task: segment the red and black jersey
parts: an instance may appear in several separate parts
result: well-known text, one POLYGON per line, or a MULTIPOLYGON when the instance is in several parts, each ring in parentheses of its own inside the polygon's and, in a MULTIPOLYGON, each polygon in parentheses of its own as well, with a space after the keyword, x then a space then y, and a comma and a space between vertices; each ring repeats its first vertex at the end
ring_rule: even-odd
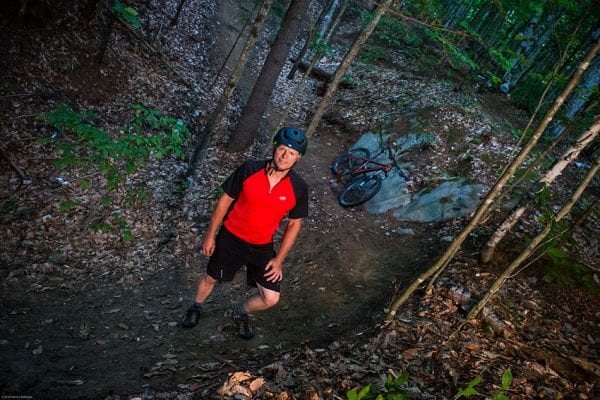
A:
POLYGON ((271 189, 266 170, 268 160, 257 161, 251 160, 238 167, 226 180, 222 185, 224 192, 235 200, 226 217, 224 223, 225 228, 236 236, 250 244, 265 244, 270 243, 283 218, 287 215, 290 219, 305 218, 308 214, 308 187, 306 183, 298 174, 291 170, 288 175, 279 182, 271 189))

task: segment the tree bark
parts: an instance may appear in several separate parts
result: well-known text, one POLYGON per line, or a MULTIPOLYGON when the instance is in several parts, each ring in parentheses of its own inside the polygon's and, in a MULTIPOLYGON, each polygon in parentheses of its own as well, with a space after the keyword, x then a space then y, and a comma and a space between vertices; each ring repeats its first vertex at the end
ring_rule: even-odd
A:
POLYGON ((240 54, 237 64, 232 72, 220 98, 213 112, 207 122, 201 130, 199 134, 199 140, 196 144, 185 176, 188 177, 192 174, 196 167, 200 153, 210 141, 211 134, 215 127, 219 124, 223 112, 242 75, 244 69, 255 45, 272 4, 272 0, 263 0, 262 5, 255 19, 245 44, 240 54))
POLYGON ((175 15, 172 19, 170 24, 172 28, 173 27, 176 26, 178 22, 182 9, 186 0, 180 0, 177 7, 175 15))
MULTIPOLYGON (((600 83, 600 58, 596 57, 593 61, 589 69, 583 77, 581 83, 578 88, 569 98, 564 108, 563 117, 568 121, 572 121, 585 106, 593 92, 597 88, 600 83)), ((566 128, 564 123, 557 119, 549 128, 545 135, 546 136, 552 138, 558 137, 566 128)))
MULTIPOLYGON (((597 137, 600 127, 600 118, 597 118, 593 125, 583 134, 579 137, 575 144, 566 151, 561 158, 539 181, 541 188, 550 186, 562 172, 567 165, 577 158, 582 150, 597 137)), ((488 241, 481 252, 481 259, 482 263, 489 263, 493 257, 497 247, 507 233, 511 231, 522 216, 530 208, 531 200, 524 205, 514 210, 509 217, 505 220, 488 241)))
POLYGON ((318 125, 333 97, 339 85, 356 56, 376 27, 380 20, 393 2, 393 0, 385 0, 377 9, 372 19, 362 31, 342 61, 330 83, 325 94, 313 116, 306 132, 309 137, 315 132, 318 125))
POLYGON ((228 151, 242 151, 252 144, 260 124, 261 118, 267 105, 277 79, 288 56, 290 50, 301 26, 301 22, 307 11, 311 0, 292 0, 283 21, 275 41, 269 53, 246 105, 228 144, 228 151))
POLYGON ((112 0, 104 0, 103 25, 102 32, 99 49, 98 53, 96 57, 96 61, 98 64, 102 63, 105 54, 107 49, 110 42, 110 38, 113 30, 115 20, 115 16, 112 7, 112 0))
POLYGON ((344 14, 346 9, 349 2, 349 0, 344 0, 335 19, 331 25, 330 26, 326 34, 325 35, 325 39, 324 39, 326 43, 329 43, 330 39, 344 14))
MULTIPOLYGON (((302 62, 298 63, 299 68, 305 71, 300 81, 296 87, 292 96, 280 118, 276 130, 280 129, 284 124, 290 111, 292 106, 294 105, 298 94, 304 85, 305 81, 311 74, 318 78, 327 82, 331 79, 332 75, 326 71, 315 67, 315 66, 319 59, 323 56, 323 52, 319 49, 317 49, 309 64, 307 64, 302 62)), ((338 14, 333 22, 329 27, 329 29, 324 39, 324 43, 328 43, 346 8, 349 0, 344 0, 338 14)), ((341 86, 345 86, 342 80, 341 86)), ((348 86, 353 87, 349 83, 348 86)))
MULTIPOLYGON (((476 318, 486 304, 497 292, 510 277, 514 274, 516 270, 537 248, 551 231, 554 224, 549 222, 542 232, 537 235, 530 243, 525 250, 521 253, 497 279, 489 290, 473 308, 468 313, 467 318, 472 319, 476 318)), ((558 222, 563 218, 570 213, 571 209, 598 171, 600 167, 600 158, 598 158, 594 165, 586 175, 584 179, 572 196, 570 200, 559 212, 555 217, 554 222, 558 222)))
POLYGON ((514 174, 517 169, 533 148, 568 96, 576 86, 580 80, 582 75, 586 70, 600 48, 600 40, 598 40, 585 57, 571 78, 548 111, 534 132, 526 145, 506 169, 494 186, 487 195, 475 213, 472 219, 461 233, 455 237, 448 248, 440 258, 426 271, 419 276, 402 294, 394 300, 386 317, 388 321, 394 318, 399 308, 419 286, 424 281, 441 269, 445 268, 448 263, 458 251, 461 245, 470 233, 478 224, 484 214, 506 183, 514 174))

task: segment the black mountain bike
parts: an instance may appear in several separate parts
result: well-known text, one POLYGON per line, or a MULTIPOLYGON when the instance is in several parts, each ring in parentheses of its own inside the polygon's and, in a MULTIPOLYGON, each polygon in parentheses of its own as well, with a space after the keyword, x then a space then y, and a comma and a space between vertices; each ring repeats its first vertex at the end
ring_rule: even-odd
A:
POLYGON ((387 177, 392 170, 397 170, 400 175, 406 179, 406 177, 397 164, 395 159, 389 146, 382 146, 374 156, 371 156, 369 150, 365 148, 355 148, 345 151, 339 155, 332 164, 331 169, 335 174, 347 179, 349 179, 339 195, 339 203, 344 207, 350 207, 360 205, 373 197, 381 188, 383 179, 387 177), (386 151, 391 163, 383 163, 375 160, 386 151))

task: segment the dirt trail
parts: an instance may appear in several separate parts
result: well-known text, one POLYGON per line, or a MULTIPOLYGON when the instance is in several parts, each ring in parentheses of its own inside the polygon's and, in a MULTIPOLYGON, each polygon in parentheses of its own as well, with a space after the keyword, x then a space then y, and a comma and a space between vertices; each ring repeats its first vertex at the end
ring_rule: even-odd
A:
MULTIPOLYGON (((219 286, 207 304, 205 317, 200 325, 190 330, 181 329, 179 322, 192 297, 199 271, 165 264, 161 271, 143 280, 132 289, 116 284, 109 278, 91 279, 82 289, 50 290, 33 295, 17 283, 3 293, 0 338, 10 338, 2 347, 6 355, 1 370, 8 384, 5 390, 42 398, 102 398, 112 393, 118 394, 139 392, 147 388, 165 390, 181 384, 213 384, 224 379, 228 371, 267 365, 274 356, 302 345, 314 348, 347 335, 360 334, 382 320, 396 278, 406 278, 438 252, 434 249, 424 249, 421 235, 408 238, 390 234, 395 224, 385 217, 374 219, 361 210, 343 210, 337 204, 329 183, 328 163, 338 149, 336 144, 326 145, 316 139, 311 142, 311 151, 298 167, 311 186, 310 217, 286 268, 281 301, 276 308, 255 316, 257 337, 249 342, 239 339, 229 318, 230 306, 247 294, 243 276, 239 276, 233 284, 219 286)), ((198 257, 198 270, 203 269, 206 259, 198 257)))
MULTIPOLYGON (((349 139, 331 130, 311 139, 310 150, 297 167, 310 185, 310 213, 297 244, 287 263, 280 304, 276 308, 255 316, 256 338, 250 341, 239 340, 229 319, 231 305, 241 300, 247 293, 243 276, 239 276, 233 284, 218 286, 207 304, 206 316, 200 325, 190 330, 181 329, 179 322, 194 293, 196 282, 207 260, 199 255, 195 267, 186 267, 171 258, 148 254, 145 262, 152 273, 140 273, 136 283, 119 281, 119 266, 114 266, 114 273, 90 275, 83 285, 56 285, 51 289, 32 290, 31 276, 22 275, 23 279, 9 279, 3 284, 0 308, 0 348, 3 354, 0 368, 2 392, 51 399, 99 398, 141 392, 147 389, 168 390, 181 385, 203 387, 219 385, 230 371, 267 365, 279 355, 299 346, 319 347, 347 335, 361 335, 383 319, 385 306, 393 292, 395 280, 409 278, 438 254, 435 243, 426 238, 427 233, 414 226, 417 234, 411 237, 399 236, 391 231, 401 224, 386 215, 374 218, 360 209, 344 210, 338 206, 330 181, 329 164, 349 139)), ((237 34, 225 24, 220 24, 219 44, 215 49, 221 56, 237 34)), ((234 2, 225 2, 220 11, 222 20, 236 8, 234 2)), ((55 272, 58 277, 70 267, 57 261, 65 270, 55 272)), ((172 251, 172 246, 166 246, 163 252, 172 251)), ((49 255, 61 249, 48 249, 49 255)), ((20 274, 14 265, 8 269, 20 274)))

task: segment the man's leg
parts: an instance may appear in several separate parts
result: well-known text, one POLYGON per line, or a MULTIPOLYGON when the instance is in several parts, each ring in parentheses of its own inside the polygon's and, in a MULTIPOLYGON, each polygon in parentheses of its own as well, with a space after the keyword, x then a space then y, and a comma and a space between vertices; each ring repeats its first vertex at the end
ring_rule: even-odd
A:
POLYGON ((208 297, 212 291, 217 281, 206 272, 200 279, 198 285, 194 302, 187 311, 182 322, 182 326, 185 328, 191 328, 197 325, 198 322, 202 315, 202 306, 204 302, 208 297))
POLYGON ((249 298, 244 302, 239 304, 234 307, 232 317, 238 328, 238 335, 244 339, 251 339, 254 335, 250 326, 248 313, 265 310, 272 307, 278 303, 280 296, 280 292, 266 288, 257 283, 258 292, 259 293, 249 298))
POLYGON ((264 287, 257 283, 258 292, 259 293, 247 299, 242 305, 246 313, 250 313, 258 311, 262 311, 272 307, 276 305, 280 298, 280 293, 278 292, 264 287))
POLYGON ((200 304, 204 303, 204 302, 208 297, 212 291, 217 281, 217 280, 212 277, 206 273, 200 278, 198 284, 195 299, 195 303, 200 304))

